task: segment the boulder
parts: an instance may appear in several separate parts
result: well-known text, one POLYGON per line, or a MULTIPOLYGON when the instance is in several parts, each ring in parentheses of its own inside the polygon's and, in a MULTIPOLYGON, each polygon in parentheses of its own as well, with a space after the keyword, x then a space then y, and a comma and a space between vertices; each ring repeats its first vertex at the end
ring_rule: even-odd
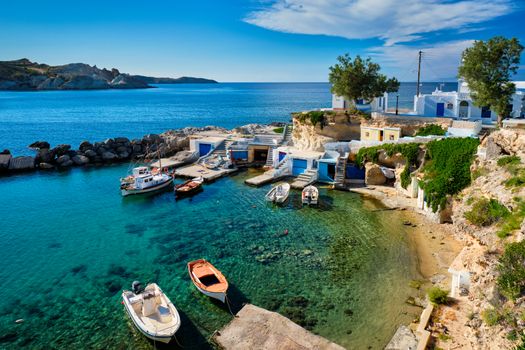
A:
POLYGON ((33 157, 29 156, 18 156, 20 157, 15 157, 10 159, 9 164, 9 170, 14 171, 21 171, 30 170, 34 169, 35 165, 35 162, 33 157))
POLYGON ((115 143, 115 141, 113 139, 109 138, 110 139, 106 139, 103 143, 105 146, 111 148, 115 143))
POLYGON ((369 162, 365 164, 365 183, 368 185, 382 185, 386 183, 387 179, 383 173, 379 165, 375 164, 369 162))
POLYGON ((9 168, 9 164, 12 157, 11 154, 0 154, 0 170, 4 170, 9 168))
POLYGON ((485 159, 489 160, 490 159, 495 159, 499 157, 502 153, 502 148, 498 145, 495 142, 493 137, 489 135, 484 142, 484 144, 486 151, 485 155, 485 159))
POLYGON ((130 140, 128 138, 124 137, 117 137, 113 140, 117 143, 121 143, 123 144, 130 143, 130 140))
POLYGON ((93 159, 94 158, 97 156, 97 152, 93 151, 95 150, 89 149, 85 151, 84 154, 86 156, 93 159))
POLYGON ((38 149, 50 149, 50 145, 48 142, 44 141, 37 141, 28 146, 31 148, 38 149))
POLYGON ((60 166, 69 166, 72 164, 71 159, 72 158, 68 155, 66 154, 61 156, 56 159, 56 163, 60 166))
POLYGON ((52 164, 44 162, 42 162, 38 164, 38 168, 39 168, 43 170, 53 169, 55 167, 52 164))
POLYGON ((83 152, 87 151, 88 150, 92 150, 94 146, 88 141, 83 141, 79 146, 79 150, 83 152))
POLYGON ((11 153, 8 149, 4 149, 1 153, 0 151, 0 154, 11 154, 11 153))
POLYGON ((125 151, 123 152, 118 153, 118 158, 121 159, 125 159, 129 158, 129 153, 125 151))
POLYGON ((84 165, 89 163, 89 158, 83 155, 75 155, 72 159, 73 162, 77 165, 84 165))
POLYGON ((120 146, 116 148, 117 153, 120 153, 127 152, 130 150, 126 147, 124 146, 120 146))
POLYGON ((101 154, 102 158, 105 161, 111 161, 118 157, 117 156, 117 155, 111 152, 107 151, 101 154))
POLYGON ((71 148, 71 146, 67 144, 62 144, 55 147, 51 150, 57 157, 59 157, 67 153, 71 148))
POLYGON ((155 134, 147 134, 149 135, 145 135, 142 140, 142 143, 150 145, 155 144, 161 143, 162 142, 162 138, 159 135, 155 134))
POLYGON ((140 153, 142 150, 142 146, 139 144, 135 144, 134 146, 133 144, 132 151, 134 153, 140 153))
POLYGON ((47 148, 39 148, 39 149, 36 156, 36 162, 38 163, 42 162, 49 163, 53 162, 55 157, 54 158, 54 153, 52 152, 47 148))

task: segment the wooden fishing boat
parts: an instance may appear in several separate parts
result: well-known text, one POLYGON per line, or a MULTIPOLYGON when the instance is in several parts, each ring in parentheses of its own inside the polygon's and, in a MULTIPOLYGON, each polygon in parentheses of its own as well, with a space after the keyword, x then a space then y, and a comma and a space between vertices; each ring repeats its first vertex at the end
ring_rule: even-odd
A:
POLYGON ((228 283, 224 275, 209 262, 203 259, 188 262, 188 270, 191 280, 200 292, 212 298, 225 302, 228 287, 228 283))
POLYGON ((318 189, 314 186, 313 185, 309 185, 304 188, 302 192, 302 204, 311 205, 318 205, 319 193, 318 189))
POLYGON ((132 291, 124 290, 122 294, 123 302, 126 311, 136 327, 142 333, 147 337, 153 340, 165 343, 169 343, 179 328, 181 323, 180 317, 177 310, 168 297, 163 292, 157 284, 154 283, 148 284, 143 290, 140 282, 135 281, 132 285, 132 291))
POLYGON ((120 187, 122 196, 141 194, 158 191, 170 186, 172 182, 172 176, 158 171, 152 171, 147 167, 138 167, 133 169, 132 175, 129 176, 120 180, 120 187))
POLYGON ((286 183, 284 183, 273 187, 265 196, 266 200, 271 202, 278 203, 283 203, 288 198, 290 190, 290 184, 286 183))
POLYGON ((202 187, 202 185, 204 181, 203 177, 197 177, 175 186, 175 192, 177 196, 183 196, 193 194, 199 191, 202 187))

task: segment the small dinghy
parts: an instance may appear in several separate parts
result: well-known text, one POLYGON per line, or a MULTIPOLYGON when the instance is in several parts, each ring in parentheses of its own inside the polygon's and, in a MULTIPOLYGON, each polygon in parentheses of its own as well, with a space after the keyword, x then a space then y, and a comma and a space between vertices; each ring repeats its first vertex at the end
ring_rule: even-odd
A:
POLYGON ((278 203, 283 203, 288 197, 290 189, 290 184, 286 183, 284 183, 273 187, 265 196, 266 200, 271 202, 278 203))
POLYGON ((149 284, 143 289, 139 281, 134 281, 132 285, 132 291, 123 291, 122 296, 124 306, 128 314, 139 331, 152 340, 169 343, 179 328, 181 323, 179 315, 177 310, 166 295, 162 291, 158 285, 154 283, 149 284))
POLYGON ((191 280, 200 292, 212 298, 225 302, 228 287, 228 283, 224 275, 209 262, 203 259, 188 262, 188 270, 191 280))
POLYGON ((202 185, 204 181, 203 177, 197 177, 175 186, 175 193, 177 196, 181 196, 190 195, 195 193, 202 189, 202 185))
POLYGON ((319 192, 317 188, 313 185, 309 185, 304 188, 302 192, 302 204, 311 205, 317 205, 318 203, 319 196, 319 192))

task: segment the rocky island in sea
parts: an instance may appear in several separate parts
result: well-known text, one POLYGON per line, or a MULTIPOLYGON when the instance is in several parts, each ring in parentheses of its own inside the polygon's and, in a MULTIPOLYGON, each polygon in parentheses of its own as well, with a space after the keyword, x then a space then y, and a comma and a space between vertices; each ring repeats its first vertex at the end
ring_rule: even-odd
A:
POLYGON ((105 68, 101 69, 84 63, 73 63, 57 66, 52 66, 31 61, 24 58, 19 60, 7 61, 0 61, 0 90, 20 90, 24 91, 39 90, 80 90, 103 89, 121 89, 152 88, 151 84, 205 83, 218 83, 215 80, 191 77, 169 78, 161 78, 121 73, 116 67, 109 70, 105 68))

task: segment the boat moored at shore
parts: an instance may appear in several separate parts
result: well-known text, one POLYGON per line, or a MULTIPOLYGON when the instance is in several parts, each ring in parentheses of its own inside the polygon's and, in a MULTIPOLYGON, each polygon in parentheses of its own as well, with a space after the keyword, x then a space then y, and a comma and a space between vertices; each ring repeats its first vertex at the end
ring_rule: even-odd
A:
POLYGON ((275 186, 266 194, 265 199, 270 202, 277 203, 281 203, 285 202, 289 195, 290 188, 290 184, 286 183, 282 183, 284 184, 279 184, 275 186))
POLYGON ((188 263, 188 272, 193 283, 200 292, 212 298, 219 300, 224 303, 226 300, 226 295, 228 288, 228 283, 224 275, 208 261, 204 259, 197 259, 199 260, 192 261, 188 263))
POLYGON ((192 179, 188 180, 181 184, 175 186, 175 190, 174 190, 177 197, 189 196, 198 192, 202 189, 202 185, 204 181, 203 177, 197 177, 192 179))
POLYGON ((311 185, 306 187, 305 187, 302 192, 302 204, 312 205, 316 205, 318 204, 319 194, 318 188, 312 185, 311 185))
POLYGON ((139 331, 147 337, 155 341, 159 341, 165 343, 169 343, 179 328, 181 323, 180 317, 178 311, 167 296, 163 292, 157 284, 154 283, 148 284, 143 290, 140 282, 136 281, 132 285, 132 291, 124 290, 122 294, 123 304, 127 313, 139 331))
POLYGON ((158 171, 152 171, 147 167, 137 167, 133 169, 132 175, 129 176, 120 180, 121 184, 120 187, 122 196, 126 196, 153 192, 161 190, 172 184, 172 176, 158 171))

